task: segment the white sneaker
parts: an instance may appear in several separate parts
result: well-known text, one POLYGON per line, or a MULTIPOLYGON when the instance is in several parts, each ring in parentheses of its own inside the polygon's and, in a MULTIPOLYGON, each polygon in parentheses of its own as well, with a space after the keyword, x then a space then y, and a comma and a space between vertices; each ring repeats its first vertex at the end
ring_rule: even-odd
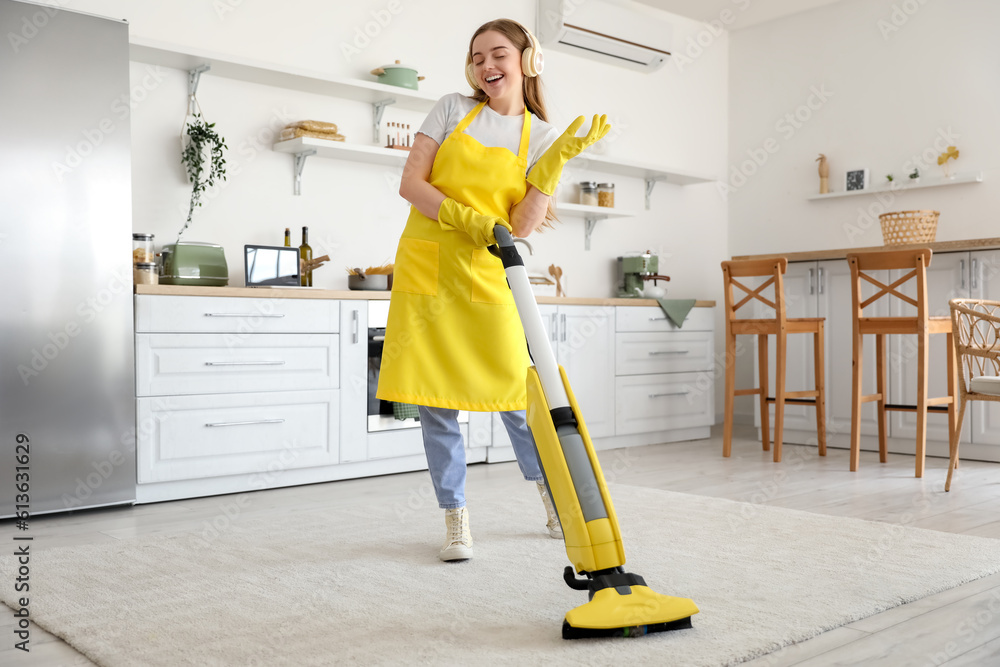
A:
POLYGON ((443 561, 450 561, 470 559, 473 555, 472 547, 473 543, 469 526, 468 512, 466 507, 454 509, 447 509, 445 516, 447 532, 446 542, 439 553, 439 558, 443 561))
POLYGON ((547 517, 547 522, 546 526, 550 537, 554 539, 563 539, 563 534, 560 522, 547 488, 544 482, 537 482, 536 484, 545 508, 547 517))

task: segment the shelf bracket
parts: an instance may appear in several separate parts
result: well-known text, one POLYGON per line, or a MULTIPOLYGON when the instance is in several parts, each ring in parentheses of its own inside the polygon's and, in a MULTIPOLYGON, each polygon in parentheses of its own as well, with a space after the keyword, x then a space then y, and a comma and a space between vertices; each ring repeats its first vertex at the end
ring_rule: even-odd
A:
POLYGON ((645 209, 650 211, 650 201, 651 195, 657 179, 647 178, 645 180, 645 209))
POLYGON ((381 121, 385 107, 396 103, 395 98, 387 98, 382 100, 372 103, 373 115, 373 141, 377 146, 380 142, 380 129, 381 121))
POLYGON ((302 175, 307 157, 317 154, 315 149, 308 149, 308 150, 296 153, 294 155, 295 174, 294 179, 294 195, 299 196, 301 193, 301 185, 302 175))
POLYGON ((189 115, 193 115, 196 111, 195 107, 196 103, 195 99, 200 81, 201 74, 210 70, 211 66, 206 63, 196 68, 189 70, 188 74, 189 102, 189 107, 188 111, 189 115))

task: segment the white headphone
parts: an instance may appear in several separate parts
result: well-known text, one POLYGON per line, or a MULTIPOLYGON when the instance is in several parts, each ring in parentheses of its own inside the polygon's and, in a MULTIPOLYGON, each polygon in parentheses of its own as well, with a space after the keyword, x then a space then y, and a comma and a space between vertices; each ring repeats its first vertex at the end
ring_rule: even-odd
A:
MULTIPOLYGON (((521 25, 517 24, 524 32, 529 40, 529 46, 522 51, 521 61, 521 65, 524 76, 529 77, 535 77, 541 74, 544 66, 544 57, 540 46, 533 34, 521 25)), ((467 81, 472 88, 476 90, 481 89, 475 76, 474 66, 471 58, 471 54, 467 54, 466 59, 466 63, 465 74, 467 81)))

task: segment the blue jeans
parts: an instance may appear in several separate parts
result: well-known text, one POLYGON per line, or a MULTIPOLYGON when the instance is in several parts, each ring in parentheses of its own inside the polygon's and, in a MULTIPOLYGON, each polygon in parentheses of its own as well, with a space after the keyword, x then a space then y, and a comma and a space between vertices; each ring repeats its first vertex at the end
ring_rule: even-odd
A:
MULTIPOLYGON (((430 473, 440 509, 453 509, 465 506, 466 458, 464 442, 458 425, 458 410, 419 406, 423 442, 430 473)), ((543 481, 543 476, 540 467, 533 438, 526 424, 524 411, 499 412, 509 436, 521 471, 527 481, 543 481)))

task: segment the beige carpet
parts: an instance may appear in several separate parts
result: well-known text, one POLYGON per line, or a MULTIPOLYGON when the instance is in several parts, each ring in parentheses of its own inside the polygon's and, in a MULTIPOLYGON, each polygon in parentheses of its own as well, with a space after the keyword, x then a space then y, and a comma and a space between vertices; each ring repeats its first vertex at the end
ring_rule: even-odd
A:
MULTIPOLYGON (((532 485, 512 499, 472 491, 469 502, 476 557, 467 563, 442 564, 435 557, 444 530, 442 513, 437 508, 402 514, 399 507, 336 507, 237 521, 232 529, 207 543, 196 533, 38 552, 32 556, 32 613, 36 622, 102 665, 331 665, 588 664, 726 665, 753 658, 850 622, 1000 570, 1000 540, 962 536, 634 487, 612 487, 631 571, 643 575, 654 591, 693 598, 701 609, 691 629, 633 639, 563 641, 559 633, 564 613, 587 599, 561 582, 561 570, 567 562, 562 543, 543 535, 543 510, 532 485)), ((0 559, 0 581, 12 581, 12 560, 0 559)), ((1 586, 0 597, 11 603, 12 586, 1 586)))

